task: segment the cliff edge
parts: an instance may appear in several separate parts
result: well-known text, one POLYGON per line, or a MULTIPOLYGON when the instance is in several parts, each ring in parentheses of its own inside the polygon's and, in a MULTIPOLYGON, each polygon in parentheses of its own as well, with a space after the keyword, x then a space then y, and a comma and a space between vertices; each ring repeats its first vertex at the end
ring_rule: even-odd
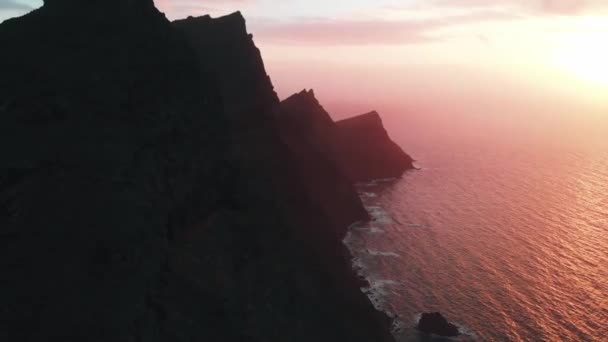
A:
POLYGON ((148 0, 118 1, 47 0, 42 8, 0 25, 0 156, 0 257, 3 309, 0 313, 0 339, 7 341, 353 341, 392 341, 389 319, 375 309, 359 288, 365 284, 350 268, 350 256, 341 241, 348 223, 367 217, 349 181, 312 144, 281 132, 277 118, 280 106, 256 48, 239 13, 216 19, 205 17, 170 23, 148 0), (312 175, 302 168, 306 164, 319 165, 312 175), (342 190, 333 193, 329 184, 336 182, 342 190), (323 193, 333 200, 318 200, 323 193))
POLYGON ((280 119, 284 127, 297 127, 300 132, 329 159, 335 163, 344 178, 356 183, 379 179, 400 177, 404 172, 413 168, 413 159, 400 148, 389 136, 378 113, 372 112, 336 122, 333 121, 329 113, 324 109, 316 98, 313 91, 304 90, 289 97, 281 102, 282 113, 280 119))
POLYGON ((356 182, 375 179, 400 177, 406 170, 413 169, 413 159, 400 148, 389 136, 378 113, 374 111, 369 113, 342 120, 337 122, 339 146, 338 151, 340 163, 348 178, 356 182))

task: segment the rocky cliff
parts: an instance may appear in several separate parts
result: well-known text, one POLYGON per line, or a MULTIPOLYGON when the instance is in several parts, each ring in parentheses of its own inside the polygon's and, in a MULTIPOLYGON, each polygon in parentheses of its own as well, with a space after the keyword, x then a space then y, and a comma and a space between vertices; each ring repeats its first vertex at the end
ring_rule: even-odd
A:
POLYGON ((382 121, 378 113, 374 112, 335 122, 315 97, 314 92, 305 90, 299 93, 295 94, 281 102, 282 113, 280 119, 284 127, 296 126, 298 131, 324 154, 326 158, 331 160, 336 164, 344 179, 348 179, 353 182, 362 182, 376 179, 400 177, 405 171, 413 168, 413 159, 391 140, 383 125, 382 121))
POLYGON ((386 317, 376 311, 358 288, 364 284, 351 272, 349 256, 341 241, 347 223, 367 217, 350 184, 313 144, 281 131, 276 118, 281 109, 260 57, 239 13, 218 20, 205 17, 170 23, 153 7, 152 0, 104 1, 47 0, 43 8, 0 25, 0 171, 0 302, 0 340, 13 341, 392 341, 386 317), (313 171, 304 170, 303 165, 314 165, 313 171), (322 193, 333 200, 320 200, 322 193), (331 192, 334 181, 339 191, 331 192))
POLYGON ((339 142, 339 160, 348 178, 356 182, 375 179, 400 177, 407 169, 413 169, 413 159, 400 148, 396 143, 392 141, 384 127, 381 118, 376 111, 346 119, 337 122, 339 142))

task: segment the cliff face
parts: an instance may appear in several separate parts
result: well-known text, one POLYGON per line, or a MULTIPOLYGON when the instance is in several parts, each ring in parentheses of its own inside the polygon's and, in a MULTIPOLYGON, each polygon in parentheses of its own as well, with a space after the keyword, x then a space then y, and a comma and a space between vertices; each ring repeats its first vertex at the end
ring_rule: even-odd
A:
MULTIPOLYGON (((220 75, 222 94, 230 124, 230 154, 235 163, 237 175, 233 180, 236 195, 235 204, 238 208, 246 208, 250 227, 244 237, 242 231, 234 234, 243 242, 266 247, 257 249, 255 256, 248 260, 249 270, 236 276, 252 288, 240 300, 252 303, 249 310, 240 313, 250 325, 249 329, 268 331, 255 333, 262 336, 271 332, 272 340, 383 341, 392 339, 386 329, 386 320, 373 309, 358 288, 363 283, 354 276, 350 266, 350 256, 341 241, 348 224, 368 217, 352 186, 323 155, 299 135, 285 135, 277 120, 280 110, 278 101, 251 36, 246 34, 243 18, 238 13, 218 19, 203 17, 174 22, 175 26, 191 39, 191 44, 198 51, 200 64, 220 75), (369 321, 361 327, 351 327, 352 321, 369 321), (227 38, 214 36, 218 32, 232 32, 227 38), (249 88, 260 90, 255 96, 249 96, 249 88), (243 62, 245 56, 250 56, 254 62, 243 62)), ((235 311, 241 310, 240 303, 235 305, 235 311)))
POLYGON ((301 92, 293 95, 281 102, 282 113, 280 118, 285 125, 290 125, 302 132, 311 143, 324 152, 333 153, 336 135, 336 127, 335 123, 316 98, 313 90, 304 90, 301 92))
POLYGON ((212 79, 219 85, 222 95, 225 110, 235 124, 246 124, 259 125, 261 119, 265 122, 272 120, 274 108, 278 100, 269 77, 266 73, 263 61, 259 50, 253 42, 253 36, 247 33, 244 19, 241 13, 237 12, 214 20, 209 16, 195 17, 174 21, 173 26, 186 36, 191 46, 196 50, 200 68, 208 77, 212 79))
POLYGON ((381 118, 377 112, 371 112, 366 114, 343 120, 337 122, 339 145, 339 159, 343 169, 349 178, 356 182, 375 179, 400 177, 404 171, 413 168, 413 159, 408 155, 395 143, 391 140, 383 126, 381 118))
POLYGON ((290 97, 281 102, 282 111, 280 120, 284 123, 282 127, 295 127, 302 135, 322 152, 326 158, 333 161, 345 179, 355 182, 369 181, 376 179, 400 177, 405 171, 413 168, 413 159, 391 140, 382 123, 380 116, 374 112, 335 122, 331 118, 315 97, 314 92, 305 90, 290 97))
POLYGON ((215 20, 205 17, 171 24, 154 8, 151 0, 82 2, 54 0, 32 13, 0 24, 0 156, 0 279, 4 291, 0 291, 0 339, 7 341, 352 341, 391 341, 386 318, 375 310, 359 289, 361 282, 350 269, 349 256, 341 242, 345 224, 366 216, 347 180, 332 199, 350 202, 334 214, 337 205, 317 200, 340 175, 314 146, 281 133, 277 122, 278 102, 259 55, 239 14, 215 20), (313 178, 301 167, 306 164, 320 165, 313 178))
POLYGON ((339 232, 344 233, 346 227, 356 221, 368 219, 367 215, 352 183, 344 174, 334 156, 335 125, 328 113, 322 108, 312 90, 301 92, 281 102, 277 119, 282 138, 287 143, 296 159, 299 169, 306 174, 309 181, 307 189, 316 191, 311 194, 312 198, 322 205, 328 215, 336 220, 335 225, 342 228, 339 232))
POLYGON ((154 7, 151 0, 145 6, 122 8, 116 11, 97 3, 97 12, 54 2, 21 18, 11 20, 0 25, 0 153, 0 216, 0 254, 3 309, 0 313, 0 339, 6 341, 49 341, 64 340, 101 341, 158 340, 168 319, 162 296, 164 284, 171 278, 167 260, 176 248, 171 247, 170 237, 177 226, 169 223, 171 215, 184 203, 200 206, 202 217, 225 202, 222 186, 225 172, 222 167, 225 142, 219 97, 215 84, 202 77, 191 49, 154 7))

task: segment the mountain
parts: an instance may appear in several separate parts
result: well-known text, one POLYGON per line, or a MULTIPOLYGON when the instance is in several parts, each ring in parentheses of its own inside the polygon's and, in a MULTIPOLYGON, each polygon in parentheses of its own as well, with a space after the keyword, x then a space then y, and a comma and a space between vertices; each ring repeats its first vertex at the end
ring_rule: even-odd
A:
POLYGON ((350 255, 341 241, 349 223, 368 218, 349 179, 344 178, 338 166, 304 135, 281 129, 280 104, 240 13, 217 19, 202 16, 172 23, 154 8, 152 0, 106 1, 47 0, 42 8, 0 24, 0 157, 0 251, 1 283, 0 339, 6 341, 373 341, 392 341, 389 319, 375 309, 360 289, 366 283, 355 275, 350 266, 350 255))
POLYGON ((356 182, 374 179, 400 177, 405 170, 413 169, 413 159, 408 155, 394 142, 390 138, 384 127, 381 118, 376 111, 342 120, 337 122, 339 141, 339 150, 340 162, 348 178, 356 182))
POLYGON ((313 91, 306 90, 293 95, 281 102, 282 113, 280 119, 283 127, 294 127, 300 132, 328 158, 335 163, 345 179, 355 182, 363 182, 378 179, 400 177, 404 172, 413 168, 413 159, 391 140, 383 125, 381 118, 377 112, 370 113, 335 122, 317 100, 313 91))

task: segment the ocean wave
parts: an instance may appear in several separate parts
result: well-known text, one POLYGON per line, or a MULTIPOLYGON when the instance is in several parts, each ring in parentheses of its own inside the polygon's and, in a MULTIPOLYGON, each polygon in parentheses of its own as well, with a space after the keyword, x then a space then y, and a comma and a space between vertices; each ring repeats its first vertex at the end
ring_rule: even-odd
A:
POLYGON ((389 293, 387 289, 389 287, 393 287, 400 286, 400 283, 394 280, 382 279, 367 278, 369 286, 362 289, 362 290, 370 299, 374 306, 377 310, 385 312, 389 317, 394 318, 395 314, 391 312, 387 303, 387 297, 389 293))
POLYGON ((366 206, 366 208, 372 218, 373 222, 383 224, 390 224, 394 223, 394 221, 391 215, 383 208, 379 206, 366 206))

